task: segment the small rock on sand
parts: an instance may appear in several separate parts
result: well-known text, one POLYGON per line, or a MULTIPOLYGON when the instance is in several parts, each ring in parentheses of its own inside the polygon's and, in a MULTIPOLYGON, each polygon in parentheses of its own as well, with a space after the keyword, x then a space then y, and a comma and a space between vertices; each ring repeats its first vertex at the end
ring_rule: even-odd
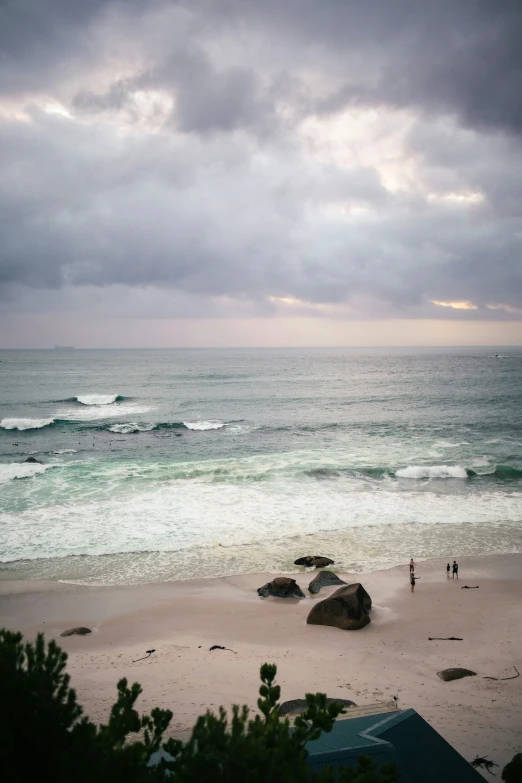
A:
POLYGON ((60 634, 61 637, 65 637, 73 635, 87 635, 92 633, 91 629, 84 627, 76 627, 74 628, 68 629, 64 631, 60 634))
POLYGON ((294 565, 300 565, 308 567, 312 567, 321 568, 325 567, 329 565, 333 565, 335 561, 329 558, 321 556, 306 556, 297 559, 294 563, 294 565))
MULTIPOLYGON (((296 716, 302 714, 307 708, 307 704, 305 699, 292 699, 294 700, 289 700, 282 703, 279 708, 279 716, 296 716)), ((358 706, 352 701, 340 698, 326 698, 326 704, 328 705, 334 702, 340 703, 345 707, 358 706)))
POLYGON ((259 596, 263 597, 267 597, 271 596, 283 598, 302 598, 306 597, 295 580, 288 577, 277 577, 257 590, 259 596))
POLYGON ((330 571, 325 570, 319 572, 309 584, 309 591, 313 594, 318 593, 322 587, 333 585, 346 585, 347 583, 342 580, 334 573, 330 571))
POLYGON ((463 668, 456 667, 454 668, 450 668, 437 672, 437 676, 444 681, 450 681, 470 676, 476 676, 476 672, 463 668))

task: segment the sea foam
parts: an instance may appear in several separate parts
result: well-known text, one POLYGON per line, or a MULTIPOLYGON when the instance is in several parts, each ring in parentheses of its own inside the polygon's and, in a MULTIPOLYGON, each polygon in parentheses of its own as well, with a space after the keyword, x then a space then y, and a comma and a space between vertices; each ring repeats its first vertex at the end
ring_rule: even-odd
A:
POLYGON ((32 463, 11 463, 9 464, 0 464, 0 484, 5 484, 15 479, 28 478, 44 472, 50 466, 32 463))
POLYGON ((20 430, 20 431, 32 429, 39 429, 49 425, 53 424, 54 420, 53 418, 40 419, 18 418, 5 418, 0 421, 0 428, 8 430, 20 430))
POLYGON ((145 432, 150 431, 154 429, 156 425, 154 423, 150 424, 126 423, 122 423, 120 424, 115 424, 108 427, 108 430, 114 433, 123 434, 127 434, 139 432, 145 432))
POLYGON ((226 426, 224 422, 220 421, 212 420, 207 421, 185 422, 182 423, 186 428, 191 430, 200 431, 213 430, 222 428, 226 426))
MULTIPOLYGON (((2 561, 143 552, 148 554, 145 560, 127 560, 119 577, 120 581, 154 581, 161 576, 161 552, 166 554, 168 568, 189 577, 241 572, 254 573, 268 566, 273 569, 292 568, 294 557, 315 542, 322 551, 332 555, 349 571, 362 550, 365 560, 385 566, 408 561, 413 540, 418 557, 433 557, 444 548, 454 552, 520 550, 519 524, 522 500, 506 493, 489 491, 473 496, 463 493, 442 493, 390 488, 351 491, 353 486, 342 482, 334 493, 326 482, 304 482, 284 476, 271 480, 268 493, 264 482, 220 482, 197 475, 197 466, 187 481, 169 481, 167 476, 178 468, 169 460, 158 475, 158 466, 128 464, 117 469, 106 464, 105 479, 96 465, 73 465, 65 477, 56 470, 57 487, 65 481, 76 491, 74 503, 65 503, 55 494, 52 504, 4 513, 2 561), (91 470, 97 479, 97 492, 87 478, 91 470), (218 562, 206 557, 215 550, 223 560, 218 562), (139 479, 129 493, 129 478, 139 479), (155 551, 160 559, 152 559, 155 551)), ((96 563, 78 558, 75 565, 66 564, 67 579, 73 569, 102 571, 109 583, 115 581, 114 562, 102 558, 96 563)), ((19 487, 34 499, 33 488, 28 480, 19 487)), ((42 564, 54 574, 60 564, 42 564)), ((41 485, 54 481, 50 470, 41 485)), ((49 487, 41 486, 48 498, 49 487)))
POLYGON ((400 478, 416 479, 435 478, 454 478, 463 479, 468 478, 468 474, 465 468, 460 466, 436 465, 434 466, 410 466, 396 471, 395 475, 400 478))

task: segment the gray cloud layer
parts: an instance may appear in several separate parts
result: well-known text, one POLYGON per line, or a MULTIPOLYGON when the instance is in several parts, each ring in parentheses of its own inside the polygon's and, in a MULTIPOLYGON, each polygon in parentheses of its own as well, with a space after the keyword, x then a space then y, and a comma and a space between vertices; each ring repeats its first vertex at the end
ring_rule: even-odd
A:
POLYGON ((52 291, 112 286, 144 289, 147 314, 188 315, 273 312, 279 301, 302 312, 317 305, 348 305, 355 314, 462 316, 463 312, 431 303, 470 301, 479 309, 465 312, 470 317, 514 318, 522 307, 522 169, 521 156, 522 8, 518 1, 465 0, 417 3, 395 0, 380 3, 236 0, 177 2, 29 2, 0 4, 0 228, 0 295, 7 309, 35 307, 31 290, 52 291), (171 290, 170 305, 155 288, 171 290), (390 185, 390 165, 400 182, 390 185))

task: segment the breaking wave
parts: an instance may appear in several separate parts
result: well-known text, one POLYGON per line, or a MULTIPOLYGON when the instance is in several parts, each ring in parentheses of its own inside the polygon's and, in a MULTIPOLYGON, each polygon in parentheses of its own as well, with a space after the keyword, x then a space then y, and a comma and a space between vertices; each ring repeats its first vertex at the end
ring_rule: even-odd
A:
POLYGON ((472 471, 467 471, 475 475, 488 476, 492 476, 499 479, 508 480, 517 480, 522 479, 522 469, 507 465, 496 465, 490 473, 486 471, 480 474, 476 474, 472 471))
POLYGON ((167 429, 185 429, 195 431, 207 431, 221 429, 229 425, 229 423, 216 420, 206 420, 208 421, 148 423, 148 424, 128 422, 130 423, 112 424, 103 428, 115 433, 126 434, 153 431, 167 429))
POLYGON ((70 401, 75 401, 84 405, 106 405, 125 400, 123 396, 116 394, 107 395, 101 394, 89 394, 75 397, 70 401))
MULTIPOLYGON (((64 428, 72 428, 78 430, 85 430, 108 431, 120 434, 128 434, 161 430, 183 429, 202 432, 221 429, 226 427, 230 424, 237 424, 237 422, 226 422, 215 420, 176 422, 142 423, 136 422, 114 423, 101 424, 92 422, 90 418, 85 421, 82 416, 77 419, 72 418, 60 418, 67 413, 62 411, 57 418, 36 419, 22 418, 5 418, 0 421, 0 428, 7 430, 28 430, 39 429, 49 426, 64 428)), ((105 405, 110 403, 99 403, 105 405)))
POLYGON ((160 430, 183 429, 197 431, 206 431, 220 429, 227 426, 227 423, 219 421, 196 421, 194 422, 173 422, 151 423, 140 423, 130 422, 107 425, 97 428, 120 434, 128 434, 140 432, 147 432, 160 430))
POLYGON ((130 422, 129 423, 113 424, 103 428, 111 432, 122 434, 128 434, 140 432, 146 432, 165 429, 186 429, 196 431, 207 431, 220 429, 227 426, 227 423, 214 420, 210 421, 151 423, 147 424, 130 422))
POLYGON ((115 424, 111 425, 107 428, 110 432, 121 434, 127 434, 139 432, 144 432, 151 431, 157 428, 157 424, 149 424, 127 423, 123 423, 119 424, 115 424))
POLYGON ((8 430, 21 430, 19 431, 34 429, 39 429, 54 424, 54 418, 37 419, 23 418, 5 418, 0 421, 0 428, 8 430))
POLYGON ((515 467, 510 465, 488 465, 478 470, 458 465, 454 466, 444 465, 436 465, 432 466, 409 466, 405 468, 396 469, 389 467, 373 467, 369 466, 359 467, 334 467, 330 466, 310 468, 303 471, 306 476, 319 480, 333 479, 345 476, 357 476, 369 479, 391 479, 395 478, 416 480, 423 479, 494 479, 498 481, 516 481, 522 479, 522 468, 515 467))
POLYGON ((182 422, 183 426, 190 430, 203 431, 220 429, 226 426, 225 422, 214 420, 209 420, 207 421, 182 422))
POLYGON ((467 479, 470 475, 465 467, 460 466, 436 465, 434 466, 409 466, 405 468, 397 470, 394 474, 399 478, 418 479, 435 478, 446 478, 467 479))
POLYGON ((31 463, 11 463, 9 464, 0 464, 0 484, 5 484, 15 479, 22 479, 29 478, 44 472, 51 466, 31 463))

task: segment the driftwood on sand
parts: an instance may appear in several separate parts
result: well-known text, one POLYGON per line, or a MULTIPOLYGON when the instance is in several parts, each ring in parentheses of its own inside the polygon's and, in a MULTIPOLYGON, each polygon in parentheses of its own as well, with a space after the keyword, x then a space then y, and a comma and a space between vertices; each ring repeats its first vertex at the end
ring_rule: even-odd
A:
POLYGON ((498 681, 502 681, 515 679, 521 675, 515 666, 513 666, 514 669, 516 673, 514 676, 500 678, 488 676, 483 677, 484 679, 488 679, 498 681))
POLYGON ((153 653, 157 650, 154 650, 156 649, 146 650, 146 655, 140 658, 134 660, 131 662, 137 662, 139 661, 144 660, 150 657, 152 653, 153 653))
POLYGON ((462 638, 458 637, 428 637, 428 640, 459 640, 459 641, 463 640, 462 638))
POLYGON ((491 767, 499 765, 485 757, 476 756, 475 759, 470 762, 471 766, 475 768, 475 769, 479 767, 483 767, 491 774, 496 774, 491 772, 491 767))

